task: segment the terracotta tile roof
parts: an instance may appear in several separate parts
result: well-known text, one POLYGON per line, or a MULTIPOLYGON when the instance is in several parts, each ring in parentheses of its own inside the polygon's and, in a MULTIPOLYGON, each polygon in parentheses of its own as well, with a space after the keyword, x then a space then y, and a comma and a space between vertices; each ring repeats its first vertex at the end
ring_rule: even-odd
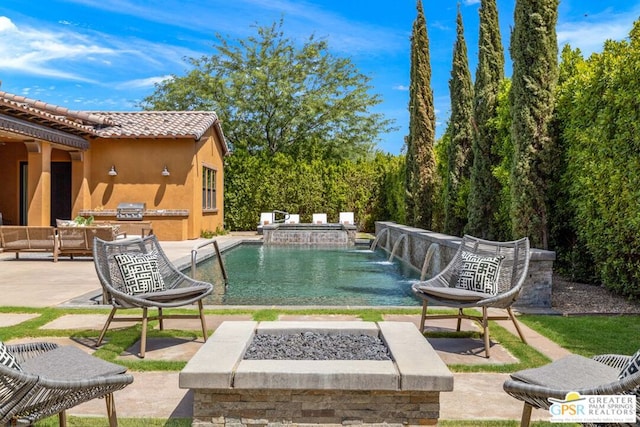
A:
POLYGON ((0 113, 26 121, 84 137, 98 136, 104 138, 189 138, 200 139, 212 126, 222 142, 223 153, 228 154, 228 147, 217 116, 215 112, 199 111, 153 111, 123 112, 77 111, 25 97, 0 91, 0 113))
POLYGON ((0 91, 0 113, 1 113, 27 121, 78 135, 94 135, 94 125, 99 124, 105 124, 103 118, 93 117, 89 114, 70 110, 65 108, 33 99, 0 91))
POLYGON ((138 112, 91 112, 95 116, 102 117, 113 124, 96 128, 97 135, 104 138, 113 138, 124 137, 139 138, 143 137, 150 138, 178 138, 187 137, 198 139, 219 120, 215 112, 193 111, 142 111, 138 112))

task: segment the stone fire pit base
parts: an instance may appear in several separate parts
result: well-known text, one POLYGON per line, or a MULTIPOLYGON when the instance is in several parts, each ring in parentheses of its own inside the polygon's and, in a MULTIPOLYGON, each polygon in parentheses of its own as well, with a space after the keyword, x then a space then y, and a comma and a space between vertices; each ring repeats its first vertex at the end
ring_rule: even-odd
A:
POLYGON ((193 427, 284 426, 339 425, 379 426, 436 425, 439 417, 439 392, 453 391, 453 376, 434 350, 413 324, 400 322, 223 322, 188 363, 179 375, 179 386, 194 391, 193 427), (382 361, 366 360, 243 360, 244 353, 256 334, 292 334, 310 331, 326 334, 364 334, 379 336, 388 348, 393 360, 382 361))
POLYGON ((264 426, 275 423, 289 426, 302 425, 335 425, 380 426, 383 421, 385 426, 430 425, 437 425, 439 414, 439 392, 369 391, 343 390, 196 390, 194 394, 194 413, 193 426, 203 427, 242 426, 264 426))

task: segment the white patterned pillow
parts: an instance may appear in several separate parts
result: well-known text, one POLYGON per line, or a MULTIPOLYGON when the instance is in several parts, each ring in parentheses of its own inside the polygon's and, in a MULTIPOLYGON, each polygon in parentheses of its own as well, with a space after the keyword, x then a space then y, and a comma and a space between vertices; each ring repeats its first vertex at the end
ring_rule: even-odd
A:
POLYGON ((0 341, 0 364, 4 365, 9 368, 18 370, 19 371, 23 371, 13 355, 9 350, 4 343, 0 341))
POLYGON ((467 252, 462 252, 461 256, 463 260, 462 267, 459 272, 458 279, 455 286, 457 288, 463 289, 495 295, 498 293, 498 286, 497 279, 498 279, 503 256, 482 256, 467 252))
POLYGON ((640 371, 640 350, 638 350, 629 360, 626 365, 622 368, 618 377, 621 379, 625 378, 625 377, 633 375, 640 371))
POLYGON ((131 295, 165 290, 164 281, 159 271, 158 267, 157 256, 150 254, 116 254, 114 257, 123 279, 126 292, 131 295))

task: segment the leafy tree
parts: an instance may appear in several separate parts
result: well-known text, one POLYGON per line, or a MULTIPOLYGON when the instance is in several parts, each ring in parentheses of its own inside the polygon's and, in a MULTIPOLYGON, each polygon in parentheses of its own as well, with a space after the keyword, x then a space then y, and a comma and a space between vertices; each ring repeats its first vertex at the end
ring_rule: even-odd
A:
POLYGON ((492 120, 496 117, 497 99, 504 73, 504 54, 500 34, 497 8, 495 0, 482 0, 479 12, 480 25, 479 38, 479 52, 474 91, 474 120, 475 132, 472 146, 473 162, 470 179, 470 194, 468 204, 468 222, 466 232, 480 237, 490 239, 497 239, 499 234, 496 224, 496 218, 499 205, 500 184, 493 173, 493 168, 501 162, 494 146, 496 139, 496 130, 492 120))
POLYGON ((410 112, 409 127, 409 134, 406 141, 407 147, 407 191, 408 195, 407 206, 407 220, 415 226, 426 229, 431 229, 435 188, 436 182, 435 159, 433 148, 435 141, 435 113, 431 83, 431 69, 429 51, 429 42, 422 2, 417 0, 417 16, 413 25, 411 41, 410 92, 409 108, 410 112))
POLYGON ((156 85, 155 92, 143 100, 142 106, 147 109, 164 110, 214 110, 224 124, 225 135, 234 152, 242 151, 269 156, 279 153, 288 154, 298 159, 354 159, 370 155, 380 133, 390 131, 392 122, 369 110, 381 102, 380 96, 370 94, 369 77, 359 73, 349 58, 338 57, 330 53, 327 41, 320 41, 311 36, 299 48, 293 40, 284 36, 282 20, 270 26, 257 28, 256 34, 242 40, 228 40, 217 34, 214 55, 188 59, 193 68, 184 76, 175 76, 156 85))
POLYGON ((514 160, 512 172, 512 210, 513 232, 515 237, 529 236, 534 246, 548 249, 548 202, 547 197, 552 170, 550 157, 552 140, 550 136, 550 126, 553 116, 555 86, 558 78, 556 25, 558 10, 558 0, 520 0, 516 3, 514 15, 515 24, 511 44, 511 55, 513 62, 513 70, 511 94, 512 104, 512 136, 514 147, 514 160))
POLYGON ((458 6, 457 19, 457 36, 454 48, 452 69, 449 84, 451 104, 451 114, 447 133, 450 135, 450 141, 447 146, 446 161, 446 171, 444 181, 444 223, 443 232, 452 235, 462 235, 467 221, 467 202, 469 195, 469 183, 472 160, 471 149, 473 137, 473 87, 468 62, 467 48, 464 36, 464 30, 462 16, 458 6))
POLYGON ((640 72, 640 21, 636 21, 628 40, 606 42, 602 53, 593 55, 586 61, 574 60, 573 74, 562 86, 559 92, 558 115, 562 120, 562 137, 566 147, 567 169, 564 181, 569 187, 569 193, 574 217, 572 222, 581 243, 585 245, 593 259, 601 282, 611 289, 635 299, 640 299, 640 205, 640 154, 640 72))

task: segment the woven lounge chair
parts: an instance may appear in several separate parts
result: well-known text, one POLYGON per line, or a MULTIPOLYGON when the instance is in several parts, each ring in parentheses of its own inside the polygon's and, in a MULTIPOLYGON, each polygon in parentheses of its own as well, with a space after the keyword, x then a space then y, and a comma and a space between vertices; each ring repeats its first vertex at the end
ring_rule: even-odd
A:
POLYGON ((483 329, 486 358, 490 357, 489 325, 487 321, 511 319, 522 341, 526 342, 511 308, 518 297, 527 274, 530 254, 528 238, 507 242, 496 242, 465 235, 456 253, 450 263, 439 273, 429 280, 416 283, 412 286, 414 294, 423 301, 420 325, 420 331, 424 331, 426 318, 444 319, 449 318, 457 318, 457 328, 459 332, 462 318, 477 321, 483 329), (428 303, 439 306, 453 307, 458 309, 458 314, 427 314, 428 303), (506 309, 507 316, 489 316, 488 312, 490 308, 506 309), (482 316, 465 313, 464 308, 482 308, 482 316))
MULTIPOLYGON (((606 354, 587 358, 577 355, 570 355, 539 368, 528 369, 511 374, 511 378, 503 383, 503 388, 508 394, 524 403, 521 421, 521 427, 529 427, 532 408, 536 408, 548 410, 553 403, 549 398, 564 401, 568 393, 577 391, 581 396, 588 395, 609 395, 640 394, 640 350, 633 356, 606 354)), ((623 424, 608 423, 600 425, 609 427, 620 426, 630 427, 640 425, 640 395, 636 399, 636 423, 623 424)), ((582 423, 586 427, 598 427, 598 424, 582 423)))
POLYGON ((208 338, 202 300, 213 291, 213 284, 192 279, 181 272, 168 260, 154 234, 141 239, 106 241, 96 238, 93 249, 94 263, 103 291, 103 301, 113 306, 96 344, 100 345, 112 321, 142 321, 140 352, 141 359, 145 356, 148 321, 159 320, 159 326, 162 331, 164 319, 200 319, 204 341, 208 338), (195 303, 198 305, 199 314, 174 314, 168 315, 163 313, 163 308, 182 307, 195 303), (114 317, 118 309, 142 309, 142 317, 114 317), (148 316, 148 308, 157 308, 158 312, 157 316, 148 316))
POLYGON ((0 343, 3 363, 0 363, 0 425, 31 425, 41 419, 58 414, 60 427, 66 426, 66 417, 65 410, 96 398, 105 398, 110 427, 118 426, 113 393, 133 382, 133 377, 125 372, 125 367, 108 362, 87 354, 81 350, 72 346, 59 346, 53 343, 38 343, 7 345, 0 343), (13 358, 11 368, 6 363, 8 354, 13 358))

